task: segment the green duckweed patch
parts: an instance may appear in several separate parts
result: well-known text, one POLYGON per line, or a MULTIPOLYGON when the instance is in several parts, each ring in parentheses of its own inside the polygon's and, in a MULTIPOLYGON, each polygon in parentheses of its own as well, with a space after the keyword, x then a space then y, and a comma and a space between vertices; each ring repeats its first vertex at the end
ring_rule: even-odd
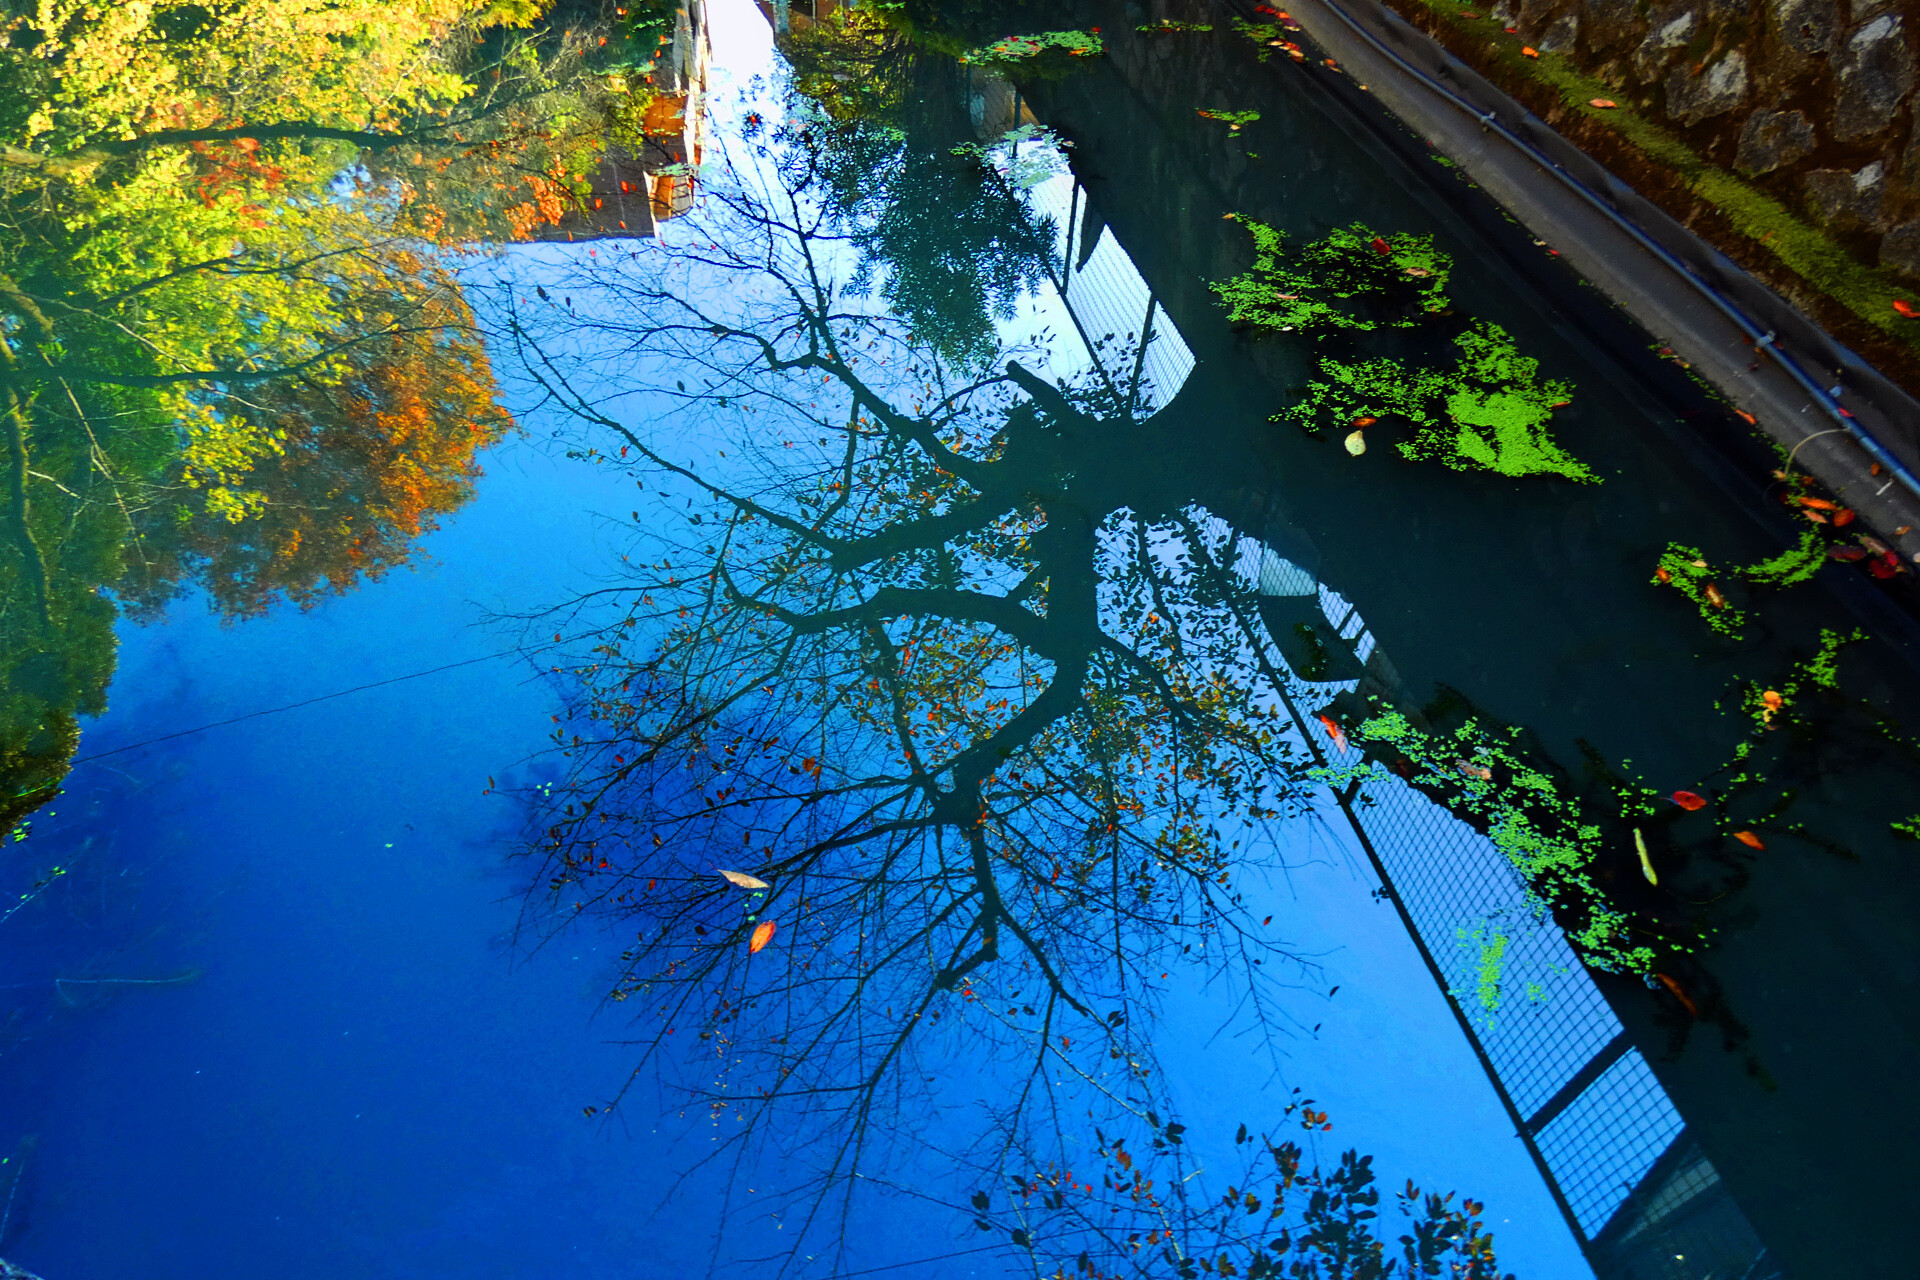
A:
POLYGON ((1598 482, 1598 476, 1554 441, 1548 428, 1555 410, 1570 402, 1572 387, 1563 381, 1539 379, 1537 361, 1519 354, 1509 333, 1483 320, 1452 340, 1459 354, 1451 366, 1423 367, 1389 357, 1353 361, 1323 356, 1316 378, 1295 404, 1273 417, 1313 431, 1339 426, 1364 427, 1380 419, 1395 418, 1412 427, 1413 435, 1395 446, 1410 461, 1436 461, 1458 470, 1481 470, 1511 477, 1554 475, 1579 482, 1598 482))
POLYGON ((1068 57, 1094 57, 1104 54, 1104 45, 1098 32, 1083 30, 1059 30, 1006 37, 961 53, 957 60, 963 64, 1007 70, 1030 68, 1038 60, 1055 51, 1068 57))
POLYGON ((1229 126, 1229 135, 1238 135, 1247 127, 1259 121, 1261 114, 1258 110, 1233 111, 1218 109, 1197 109, 1197 114, 1201 117, 1225 123, 1229 126))
POLYGON ((1411 328, 1449 306, 1446 291, 1451 272, 1451 258, 1433 246, 1432 237, 1407 234, 1383 237, 1359 222, 1331 233, 1289 254, 1286 232, 1238 213, 1227 215, 1250 231, 1256 256, 1251 269, 1229 280, 1209 285, 1228 308, 1229 320, 1274 332, 1314 332, 1331 329, 1411 328))
POLYGON ((1502 981, 1505 970, 1505 955, 1511 940, 1494 921, 1486 921, 1471 930, 1459 929, 1457 935, 1463 944, 1475 951, 1475 1000, 1488 1013, 1497 1012, 1502 1001, 1502 981))
MULTIPOLYGON (((1864 633, 1825 630, 1812 652, 1767 677, 1738 679, 1715 707, 1731 721, 1731 749, 1721 763, 1691 778, 1665 778, 1657 789, 1635 774, 1631 761, 1609 762, 1590 743, 1579 744, 1585 765, 1576 778, 1545 761, 1519 728, 1494 724, 1459 693, 1445 689, 1421 714, 1457 727, 1442 729, 1394 710, 1381 710, 1345 730, 1369 757, 1364 763, 1315 769, 1308 775, 1340 790, 1354 783, 1408 783, 1483 834, 1521 877, 1538 918, 1553 916, 1581 961, 1600 970, 1650 975, 1710 946, 1718 932, 1703 908, 1743 885, 1756 858, 1778 858, 1782 838, 1845 860, 1854 854, 1790 816, 1804 784, 1828 771, 1834 749, 1854 754, 1878 742, 1917 762, 1920 748, 1889 715, 1840 690, 1839 657, 1847 645, 1865 639, 1864 633)), ((1485 916, 1457 930, 1474 957, 1474 1000, 1491 1014, 1505 997, 1512 928, 1485 916)), ((1894 795, 1886 819, 1901 837, 1920 840, 1920 814, 1901 816, 1909 798, 1894 795)))
MULTIPOLYGON (((1351 734, 1357 741, 1396 752, 1409 764, 1409 781, 1438 798, 1451 811, 1476 819, 1496 848, 1521 875, 1541 913, 1554 912, 1564 924, 1569 941, 1584 963, 1612 972, 1650 973, 1660 953, 1637 935, 1629 914, 1612 904, 1594 873, 1606 849, 1601 826, 1584 816, 1578 803, 1562 794, 1562 784, 1524 759, 1515 746, 1520 731, 1490 732, 1471 719, 1452 733, 1429 733, 1414 726, 1402 713, 1389 711, 1365 720, 1351 734)), ((1371 764, 1325 771, 1333 785, 1344 785, 1356 777, 1381 776, 1379 765, 1371 764)), ((1491 955, 1494 966, 1504 964, 1504 944, 1491 955)), ((1668 949, 1692 950, 1690 944, 1668 941, 1668 949)), ((1489 942, 1481 938, 1483 977, 1489 942)), ((1498 972, 1493 976, 1493 998, 1498 1001, 1498 972)))
POLYGON ((1782 589, 1809 581, 1830 559, 1828 544, 1815 528, 1804 531, 1798 544, 1751 566, 1714 569, 1700 549, 1671 542, 1657 562, 1651 583, 1673 587, 1692 601, 1709 627, 1730 638, 1741 637, 1749 614, 1734 603, 1720 584, 1738 582, 1760 589, 1782 589))
POLYGON ((1510 333, 1492 323, 1455 317, 1447 293, 1453 262, 1428 236, 1380 234, 1362 223, 1339 228, 1296 250, 1278 229, 1242 214, 1231 214, 1253 237, 1254 264, 1239 276, 1211 285, 1233 321, 1269 333, 1298 335, 1330 345, 1296 402, 1271 417, 1316 433, 1331 427, 1349 433, 1388 419, 1412 433, 1395 447, 1409 461, 1435 461, 1462 471, 1485 471, 1511 477, 1552 475, 1580 482, 1598 482, 1591 470, 1551 438, 1553 412, 1571 403, 1572 384, 1540 377, 1538 361, 1521 353, 1510 333), (1433 351, 1428 359, 1380 354, 1364 345, 1367 336, 1397 330, 1433 351))

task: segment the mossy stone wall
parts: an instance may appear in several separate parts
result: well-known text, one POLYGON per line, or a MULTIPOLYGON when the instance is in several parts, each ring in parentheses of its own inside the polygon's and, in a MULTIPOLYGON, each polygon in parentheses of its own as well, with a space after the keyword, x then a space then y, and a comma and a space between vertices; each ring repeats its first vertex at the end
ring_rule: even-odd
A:
MULTIPOLYGON (((1914 93, 1920 72, 1920 4, 1895 0, 1500 0, 1490 6, 1460 5, 1513 30, 1507 37, 1544 53, 1558 53, 1611 87, 1620 104, 1662 121, 1708 161, 1731 169, 1828 230, 1859 258, 1920 280, 1920 137, 1914 93)), ((1428 6, 1419 0, 1387 0, 1409 19, 1428 6)))

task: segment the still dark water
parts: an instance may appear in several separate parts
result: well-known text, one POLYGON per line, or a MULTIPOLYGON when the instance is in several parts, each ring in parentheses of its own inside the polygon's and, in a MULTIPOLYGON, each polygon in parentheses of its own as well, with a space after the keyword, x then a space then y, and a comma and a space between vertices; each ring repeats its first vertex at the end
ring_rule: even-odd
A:
MULTIPOLYGON (((1695 1277, 1881 1274, 1916 1022, 1912 853, 1891 824, 1920 817, 1910 583, 1871 574, 1872 549, 1817 505, 1700 390, 1447 186, 1261 58, 1285 32, 1133 30, 1158 12, 1028 17, 996 33, 1103 29, 1107 50, 1052 77, 888 45, 857 78, 819 44, 793 43, 799 99, 755 9, 728 1, 662 30, 710 46, 701 145, 653 172, 699 185, 692 209, 657 203, 658 237, 558 235, 456 269, 517 432, 477 450, 482 476, 383 576, 353 537, 351 589, 237 609, 217 573, 157 605, 122 580, 109 711, 84 718, 73 769, 0 866, 0 1255, 45 1277, 566 1277, 1263 1273, 1294 1239, 1400 1242, 1403 1186, 1458 1195, 1414 1213, 1494 1236, 1501 1275, 1695 1277), (1350 1148, 1371 1159, 1383 1200, 1374 1226, 1277 1195, 1277 1169, 1334 1171, 1350 1148), (1233 326, 1210 285, 1240 278, 1264 312, 1233 326), (1800 546, 1811 582, 1742 569, 1800 546)), ((340 485, 318 469, 244 518, 326 502, 340 485)), ((261 527, 230 520, 181 561, 213 565, 261 527)), ((391 403, 457 400, 458 369, 391 403)), ((632 195, 619 169, 583 200, 632 195)), ((28 627, 20 569, 6 625, 28 627)))

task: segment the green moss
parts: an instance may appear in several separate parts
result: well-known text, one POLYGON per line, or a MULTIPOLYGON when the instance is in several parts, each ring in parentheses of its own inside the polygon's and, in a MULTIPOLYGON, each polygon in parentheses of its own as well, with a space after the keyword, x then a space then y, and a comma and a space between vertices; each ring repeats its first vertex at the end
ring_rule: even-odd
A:
POLYGON ((1207 33, 1214 29, 1212 24, 1189 22, 1171 19, 1163 19, 1156 22, 1136 26, 1137 31, 1150 34, 1183 33, 1207 33))
MULTIPOLYGON (((1920 345, 1920 329, 1892 309, 1894 299, 1912 297, 1914 287, 1892 273, 1860 264, 1831 236, 1737 176, 1706 161, 1681 139, 1630 107, 1594 108, 1591 99, 1607 99, 1616 89, 1579 68, 1564 54, 1544 52, 1536 59, 1523 56, 1517 41, 1501 41, 1485 54, 1500 66, 1552 88, 1571 111, 1606 126, 1648 157, 1676 171, 1695 193, 1723 213, 1737 232, 1766 248, 1785 266, 1877 328, 1911 345, 1920 345)), ((1480 38, 1499 30, 1497 22, 1461 19, 1457 5, 1438 0, 1417 0, 1449 26, 1480 38)))

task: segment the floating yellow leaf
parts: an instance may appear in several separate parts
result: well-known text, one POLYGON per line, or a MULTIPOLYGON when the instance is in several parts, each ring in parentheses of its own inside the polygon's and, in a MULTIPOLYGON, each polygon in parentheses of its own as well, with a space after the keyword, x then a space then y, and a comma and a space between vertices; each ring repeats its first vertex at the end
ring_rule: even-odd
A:
POLYGON ((1651 863, 1648 850, 1641 831, 1636 827, 1633 832, 1637 854, 1642 868, 1643 874, 1648 883, 1654 885, 1658 884, 1657 876, 1651 863))
POLYGON ((1345 447, 1350 454, 1356 456, 1363 455, 1366 449, 1363 430, 1356 429, 1345 437, 1345 447))
POLYGON ((770 887, 768 883, 751 875, 731 870, 722 869, 717 873, 730 883, 743 889, 754 890, 764 890, 770 887))

